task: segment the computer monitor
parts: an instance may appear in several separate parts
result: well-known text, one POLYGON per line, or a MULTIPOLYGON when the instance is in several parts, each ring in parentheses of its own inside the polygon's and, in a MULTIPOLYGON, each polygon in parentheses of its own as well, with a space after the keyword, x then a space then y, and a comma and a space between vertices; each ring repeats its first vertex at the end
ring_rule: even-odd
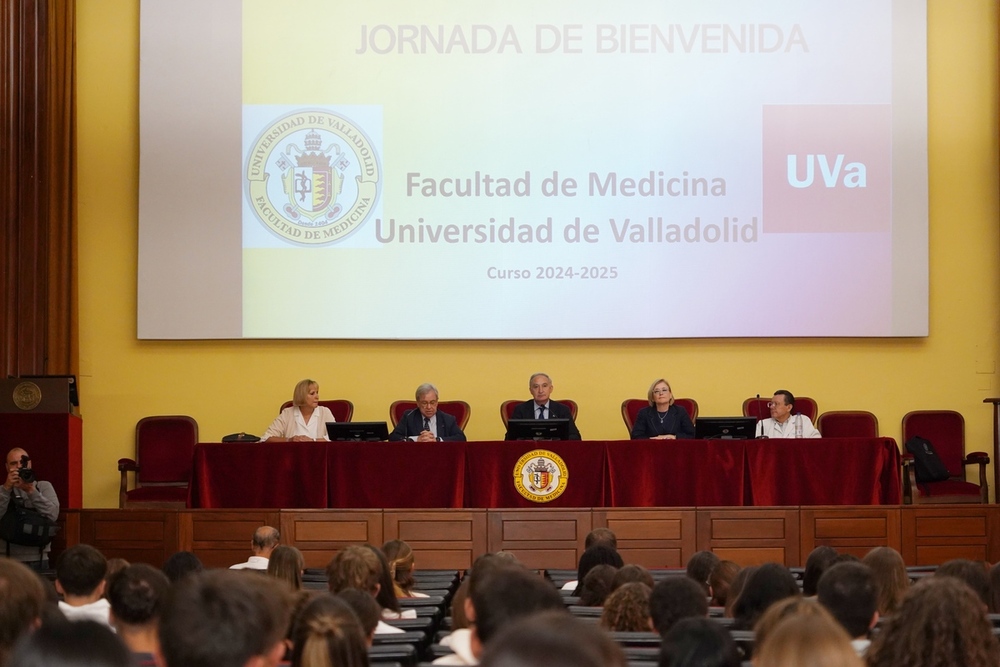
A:
POLYGON ((569 440, 569 419, 508 419, 508 431, 511 440, 569 440))
POLYGON ((334 441, 384 441, 388 439, 388 431, 387 422, 327 422, 326 424, 329 440, 334 441))
POLYGON ((753 417, 703 417, 699 416, 695 423, 695 438, 703 440, 716 439, 751 439, 755 438, 757 419, 753 417))

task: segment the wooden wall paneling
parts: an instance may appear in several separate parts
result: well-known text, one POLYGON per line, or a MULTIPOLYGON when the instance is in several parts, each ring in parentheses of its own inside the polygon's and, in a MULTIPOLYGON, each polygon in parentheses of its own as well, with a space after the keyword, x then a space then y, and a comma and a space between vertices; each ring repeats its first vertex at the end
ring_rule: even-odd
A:
POLYGON ((525 510, 488 510, 488 551, 493 552, 502 550, 511 552, 528 568, 576 568, 579 557, 582 553, 585 538, 592 528, 592 514, 590 509, 529 509, 525 510))
POLYGON ((848 508, 833 506, 829 507, 800 507, 800 553, 803 563, 813 549, 819 546, 830 546, 840 552, 862 557, 874 547, 887 546, 900 551, 902 542, 899 507, 848 508))
POLYGON ((178 543, 178 512, 152 510, 148 511, 138 510, 123 511, 115 509, 103 510, 79 510, 79 542, 92 545, 98 549, 108 558, 121 557, 132 563, 147 563, 156 567, 161 567, 166 558, 175 551, 178 543))
POLYGON ((1000 528, 997 524, 1000 519, 1000 508, 995 505, 951 505, 925 506, 906 506, 901 509, 902 556, 907 565, 936 565, 954 558, 963 558, 993 562, 1000 560, 1000 528))
MULTIPOLYGON (((177 550, 189 550, 195 553, 206 567, 228 567, 237 563, 244 562, 252 555, 251 543, 254 532, 260 526, 269 525, 281 530, 278 510, 248 509, 246 510, 193 510, 180 512, 190 524, 183 529, 183 533, 190 541, 177 550)), ((281 542, 290 543, 282 530, 281 542)), ((123 510, 129 512, 134 510, 123 510)))
POLYGON ((697 550, 697 519, 695 509, 675 509, 635 508, 631 509, 594 509, 593 514, 593 527, 607 527, 615 533, 618 541, 618 548, 625 562, 643 565, 648 568, 682 568, 697 550))
POLYGON ((50 564, 54 569, 55 561, 58 557, 67 547, 81 542, 80 535, 80 510, 75 509, 73 510, 63 510, 60 514, 58 521, 60 525, 60 530, 55 537, 51 545, 50 560, 50 564))
POLYGON ((384 543, 382 510, 372 509, 370 510, 287 510, 281 512, 281 529, 283 543, 297 547, 303 554, 307 567, 314 568, 325 567, 339 550, 353 544, 369 543, 380 547, 384 543))
POLYGON ((476 557, 488 551, 487 510, 385 510, 383 514, 383 532, 384 540, 400 539, 408 543, 415 553, 415 567, 419 569, 450 569, 463 570, 469 568, 476 557))
POLYGON ((776 562, 791 566, 801 566, 800 543, 799 508, 701 508, 697 510, 697 540, 698 550, 711 550, 723 560, 731 560, 743 566, 760 564, 766 562, 776 562))

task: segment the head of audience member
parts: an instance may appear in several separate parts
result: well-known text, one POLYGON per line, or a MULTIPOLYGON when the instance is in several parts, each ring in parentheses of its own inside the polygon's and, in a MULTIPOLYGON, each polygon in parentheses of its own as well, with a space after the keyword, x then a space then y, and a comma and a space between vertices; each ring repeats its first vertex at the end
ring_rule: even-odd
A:
POLYGON ((715 554, 710 551, 698 551, 688 561, 686 567, 686 575, 701 586, 706 596, 709 596, 709 578, 713 570, 721 560, 715 554))
POLYGON ((708 617, 708 602, 703 590, 695 581, 687 577, 669 576, 656 583, 651 593, 649 602, 650 614, 654 628, 661 636, 666 634, 676 622, 683 618, 698 617, 708 617))
POLYGON ((384 609, 399 615, 401 608, 396 595, 389 565, 384 553, 377 547, 366 543, 363 546, 371 551, 377 558, 379 565, 378 575, 379 577, 379 588, 375 595, 376 602, 384 609))
POLYGON ((877 622, 879 617, 877 609, 877 589, 871 569, 861 563, 848 563, 836 564, 827 570, 820 578, 817 589, 817 599, 843 627, 852 639, 865 638, 877 622))
POLYGON ((404 540, 388 540, 381 548, 387 559, 395 593, 399 597, 410 597, 415 584, 413 573, 415 562, 413 550, 404 540))
POLYGON ((1000 562, 993 565, 989 571, 990 591, 990 597, 989 612, 995 614, 1000 613, 1000 562))
POLYGON ((615 549, 604 545, 596 545, 586 549, 580 558, 578 565, 577 580, 578 582, 577 587, 573 594, 579 596, 582 590, 582 583, 589 571, 598 565, 603 564, 610 565, 616 568, 621 568, 624 564, 620 555, 615 549))
POLYGON ((335 594, 349 588, 354 588, 370 594, 374 598, 377 594, 380 587, 381 567, 377 556, 369 549, 362 546, 354 545, 347 547, 336 554, 327 567, 328 586, 331 593, 335 594))
POLYGON ((494 572, 503 569, 521 569, 520 564, 515 560, 499 553, 485 553, 476 558, 463 581, 463 585, 466 585, 466 594, 464 604, 464 614, 468 628, 476 622, 476 612, 473 602, 474 591, 494 572))
POLYGON ((373 643, 376 629, 381 618, 381 611, 377 602, 368 594, 356 589, 350 588, 342 591, 336 595, 348 604, 357 617, 366 640, 366 644, 370 647, 373 643))
POLYGON ((173 554, 165 560, 162 570, 165 575, 172 584, 178 581, 189 574, 201 572, 203 570, 203 566, 200 560, 193 552, 187 551, 180 551, 173 554))
POLYGON ((129 561, 124 558, 113 558, 107 559, 107 569, 105 577, 105 596, 107 596, 107 589, 110 584, 111 579, 118 573, 130 565, 129 561))
POLYGON ((105 625, 89 620, 70 622, 63 620, 56 620, 42 625, 39 629, 23 639, 14 650, 6 667, 133 667, 133 658, 125 644, 105 625))
POLYGON ((671 386, 666 379, 661 378, 654 381, 650 386, 647 394, 649 405, 656 408, 659 412, 664 412, 669 406, 674 404, 674 399, 671 386))
POLYGON ((753 628, 755 645, 759 647, 782 621, 790 616, 817 615, 832 619, 830 613, 814 598, 806 598, 798 596, 783 599, 770 606, 757 621, 753 628))
POLYGON ((770 605, 785 598, 799 596, 801 593, 795 578, 785 566, 775 563, 765 563, 756 568, 748 577, 738 598, 734 603, 732 611, 736 626, 740 629, 752 629, 757 621, 770 605))
POLYGON ((302 580, 305 564, 303 555, 297 548, 280 544, 272 552, 268 561, 267 574, 287 583, 292 591, 302 590, 302 580))
POLYGON ((662 638, 659 667, 740 667, 741 661, 738 649, 730 633, 718 623, 707 618, 693 617, 679 620, 662 638))
POLYGON ((490 643, 482 655, 481 666, 486 667, 627 667, 627 661, 620 647, 605 632, 595 632, 593 628, 571 615, 561 611, 544 611, 520 618, 503 628, 490 643))
MULTIPOLYGON (((450 607, 452 622, 452 630, 465 629, 470 627, 471 623, 470 619, 466 616, 466 608, 468 599, 469 579, 467 575, 462 580, 452 599, 450 607)), ((471 600, 468 603, 471 607, 471 600)))
POLYGON ((645 583, 629 582, 619 587, 608 596, 604 604, 600 625, 610 631, 633 632, 641 632, 653 630, 649 611, 650 589, 645 583))
POLYGON ((475 622, 472 629, 471 648, 473 656, 481 658, 483 647, 488 645, 499 630, 518 618, 542 611, 551 610, 567 613, 562 597, 550 582, 520 566, 508 566, 488 572, 470 591, 472 605, 475 610, 475 622))
POLYGON ((579 602, 580 606, 596 607, 603 606, 608 596, 614 588, 614 578, 618 571, 614 566, 602 564, 594 567, 588 572, 583 581, 578 587, 579 591, 579 602))
POLYGON ((847 634, 828 614, 790 614, 779 622, 762 642, 755 642, 754 659, 755 667, 784 667, 797 666, 820 667, 863 667, 864 663, 855 651, 847 634))
POLYGON ((739 570, 730 585, 724 612, 724 616, 728 618, 733 618, 733 608, 749 576, 755 571, 757 566, 748 566, 739 570))
POLYGON ((161 571, 146 564, 134 564, 125 568, 110 578, 106 592, 110 605, 110 623, 133 653, 156 653, 158 648, 157 631, 163 597, 171 583, 161 571))
POLYGON ((103 554, 93 546, 81 543, 70 547, 59 556, 56 566, 56 589, 63 597, 66 604, 76 607, 95 602, 104 595, 107 561, 103 554))
POLYGON ((533 399, 537 405, 545 405, 549 401, 551 393, 555 389, 551 379, 546 373, 535 373, 529 379, 529 390, 533 399))
POLYGON ((831 566, 842 563, 862 563, 861 559, 855 555, 850 553, 839 553, 831 562, 831 566))
POLYGON ((291 662, 292 667, 367 667, 369 663, 365 636, 358 618, 347 603, 338 597, 329 595, 319 595, 308 603, 297 620, 293 632, 293 648, 291 662))
POLYGON ((615 574, 612 584, 612 590, 616 590, 621 586, 627 583, 635 582, 644 584, 650 589, 655 585, 655 581, 649 571, 643 566, 636 564, 623 565, 615 574))
POLYGON ((723 608, 727 606, 732 584, 740 571, 740 567, 737 563, 727 560, 722 560, 713 569, 709 577, 710 605, 723 608))
POLYGON ((157 663, 167 667, 274 667, 282 659, 285 649, 284 639, 290 618, 290 596, 285 588, 271 577, 250 576, 235 570, 212 570, 184 578, 169 589, 163 599, 159 628, 160 654, 157 663))
POLYGON ((319 386, 317 382, 311 379, 303 379, 297 383, 293 391, 293 405, 300 408, 315 409, 319 403, 319 386))
POLYGON ((869 667, 895 667, 899 665, 925 665, 967 667, 996 667, 1000 662, 1000 645, 992 632, 992 626, 978 597, 966 584, 952 577, 927 577, 919 581, 910 588, 896 612, 881 625, 866 655, 869 667))
POLYGON ((888 616, 893 614, 900 604, 910 585, 910 581, 905 564, 899 552, 889 547, 877 547, 868 552, 861 561, 872 570, 878 592, 878 601, 877 605, 880 616, 888 616))
POLYGON ((613 549, 617 550, 617 538, 615 534, 611 529, 604 527, 598 527, 590 531, 585 538, 585 549, 600 544, 611 547, 613 549))
POLYGON ((439 393, 436 387, 430 383, 424 383, 417 387, 415 394, 418 409, 421 414, 428 419, 435 416, 436 412, 438 411, 439 393))
POLYGON ((808 597, 816 595, 817 585, 820 578, 825 571, 831 566, 838 555, 837 551, 833 548, 828 546, 819 546, 812 551, 807 558, 804 569, 803 577, 802 594, 808 597))
POLYGON ((20 562, 9 558, 0 558, 0 665, 6 665, 9 654, 18 640, 40 625, 46 601, 45 591, 38 575, 20 562))
POLYGON ((933 576, 950 576, 965 582, 981 600, 987 608, 990 603, 990 582, 985 563, 962 559, 953 559, 939 565, 933 576))
POLYGON ((280 542, 280 534, 278 530, 269 526, 262 526, 257 528, 253 536, 251 545, 253 554, 258 557, 269 558, 271 554, 280 542))
POLYGON ((786 422, 791 415, 793 411, 795 403, 795 399, 791 392, 784 390, 777 390, 768 404, 770 412, 770 417, 777 422, 782 423, 786 422))

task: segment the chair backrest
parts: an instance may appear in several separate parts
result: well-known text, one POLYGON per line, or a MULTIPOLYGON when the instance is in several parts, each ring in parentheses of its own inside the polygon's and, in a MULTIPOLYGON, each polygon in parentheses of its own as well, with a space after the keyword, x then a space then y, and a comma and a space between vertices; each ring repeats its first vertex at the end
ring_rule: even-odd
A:
POLYGON ((198 424, 191 416, 171 415, 173 416, 152 416, 141 419, 136 426, 136 457, 140 469, 137 475, 137 483, 188 483, 192 469, 194 448, 198 441, 198 424))
MULTIPOLYGON (((773 398, 761 396, 760 398, 752 397, 746 399, 743 403, 743 416, 748 417, 753 417, 759 419, 765 419, 770 417, 770 412, 767 404, 773 398)), ((815 423, 818 415, 818 409, 816 401, 810 397, 796 396, 793 413, 802 414, 815 423)))
MULTIPOLYGON (((512 399, 503 402, 500 407, 501 418, 505 428, 508 426, 508 422, 511 417, 516 406, 524 402, 524 400, 512 399)), ((576 420, 578 410, 578 406, 576 402, 570 399, 550 399, 565 405, 570 409, 571 417, 576 420)))
MULTIPOLYGON (((621 404, 622 416, 629 434, 634 426, 636 417, 641 409, 650 405, 648 399, 627 399, 621 404)), ((674 403, 685 410, 693 423, 696 421, 698 413, 698 404, 694 399, 686 398, 675 398, 674 403)))
POLYGON ((952 476, 964 478, 964 467, 962 463, 964 456, 964 418, 959 412, 948 410, 909 411, 902 419, 902 431, 904 443, 914 436, 918 436, 930 441, 938 455, 952 476))
POLYGON ((876 438, 879 434, 877 417, 872 413, 867 411, 829 411, 822 414, 817 421, 817 428, 823 437, 857 437, 876 438))
MULTIPOLYGON (((351 401, 344 399, 336 399, 334 400, 321 400, 318 405, 326 407, 330 410, 337 422, 350 422, 352 418, 354 407, 351 401)), ((286 401, 279 409, 279 413, 283 410, 293 405, 293 401, 286 401)))
MULTIPOLYGON (((464 430, 471 416, 471 409, 468 403, 464 401, 438 401, 438 408, 439 410, 454 417, 456 420, 460 429, 464 430)), ((416 401, 412 400, 399 400, 392 403, 389 408, 391 424, 394 428, 397 423, 407 411, 418 408, 416 401)))

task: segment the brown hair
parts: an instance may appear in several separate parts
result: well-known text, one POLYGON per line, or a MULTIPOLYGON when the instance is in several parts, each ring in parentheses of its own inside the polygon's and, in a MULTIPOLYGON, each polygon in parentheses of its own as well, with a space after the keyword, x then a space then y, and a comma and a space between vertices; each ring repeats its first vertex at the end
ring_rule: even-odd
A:
POLYGON ((629 632, 650 631, 649 601, 651 590, 645 583, 631 582, 622 585, 606 598, 600 624, 610 631, 625 631, 629 632))
POLYGON ((389 568, 390 577, 393 582, 393 587, 397 597, 410 597, 415 583, 413 575, 414 563, 414 555, 412 549, 404 540, 390 540, 383 545, 382 550, 386 557, 389 568))
POLYGON ((303 556, 297 548, 280 544, 271 554, 268 560, 267 573, 272 576, 287 583, 294 592, 302 589, 302 575, 305 565, 303 556))
POLYGON ((794 597, 783 599, 770 606, 753 627, 755 644, 760 647, 773 631, 787 618, 791 616, 801 616, 805 615, 820 616, 835 620, 829 612, 813 598, 794 597))
POLYGON ((889 547, 877 547, 868 552, 861 561, 872 570, 878 591, 877 598, 877 608, 880 616, 888 616, 895 612, 907 591, 910 583, 905 564, 900 554, 895 550, 889 547))
POLYGON ((732 583, 740 572, 740 567, 737 563, 727 560, 722 560, 713 569, 708 579, 709 584, 712 596, 710 603, 713 606, 726 607, 727 605, 732 583))
POLYGON ((6 664, 8 656, 14 645, 21 636, 27 633, 34 623, 40 619, 45 603, 45 594, 41 581, 38 576, 22 563, 8 558, 0 558, 0 665, 6 664))
POLYGON ((327 567, 328 585, 331 592, 336 593, 347 588, 355 588, 369 593, 374 596, 378 589, 381 571, 381 565, 377 556, 368 548, 354 545, 346 548, 338 553, 330 562, 327 567))

